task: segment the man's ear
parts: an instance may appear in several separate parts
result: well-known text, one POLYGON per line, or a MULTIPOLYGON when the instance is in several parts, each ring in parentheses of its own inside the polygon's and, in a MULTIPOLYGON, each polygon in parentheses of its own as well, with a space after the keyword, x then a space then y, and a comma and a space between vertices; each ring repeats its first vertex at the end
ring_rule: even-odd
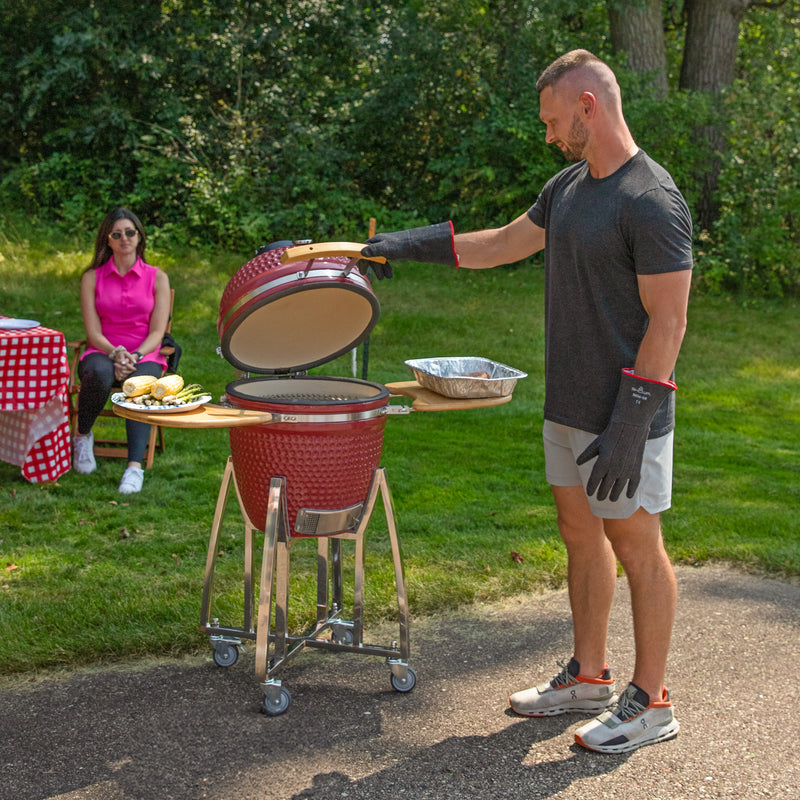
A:
POLYGON ((597 104, 596 96, 592 93, 585 90, 579 97, 579 103, 581 107, 581 116, 585 118, 592 118, 596 112, 597 104))

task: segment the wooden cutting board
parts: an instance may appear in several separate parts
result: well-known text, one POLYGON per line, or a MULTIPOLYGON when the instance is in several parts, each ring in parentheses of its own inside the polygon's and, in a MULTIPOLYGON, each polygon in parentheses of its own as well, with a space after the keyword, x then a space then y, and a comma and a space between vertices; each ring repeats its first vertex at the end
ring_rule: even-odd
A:
POLYGON ((118 416, 164 427, 205 429, 206 428, 225 428, 246 426, 271 422, 274 416, 270 413, 251 410, 230 408, 212 403, 184 412, 172 413, 136 411, 116 405, 112 407, 118 416))
POLYGON ((416 380, 390 383, 385 385, 393 396, 405 396, 412 399, 412 409, 420 411, 447 411, 491 407, 508 403, 513 395, 499 397, 464 399, 455 399, 446 397, 423 387, 416 380))

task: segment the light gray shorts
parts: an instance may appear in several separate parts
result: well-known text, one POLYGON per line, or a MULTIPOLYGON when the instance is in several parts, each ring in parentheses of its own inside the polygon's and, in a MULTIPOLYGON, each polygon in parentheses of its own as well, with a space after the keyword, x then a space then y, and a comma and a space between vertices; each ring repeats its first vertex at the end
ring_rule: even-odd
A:
MULTIPOLYGON (((641 479, 633 498, 628 499, 625 488, 617 500, 613 502, 607 498, 603 501, 597 500, 596 493, 588 498, 592 513, 597 517, 613 519, 627 519, 640 507, 653 514, 666 510, 671 504, 674 432, 647 441, 644 452, 641 479)), ((543 429, 546 479, 551 486, 586 486, 596 459, 591 460, 581 466, 576 465, 576 459, 595 439, 597 435, 546 420, 543 429)))

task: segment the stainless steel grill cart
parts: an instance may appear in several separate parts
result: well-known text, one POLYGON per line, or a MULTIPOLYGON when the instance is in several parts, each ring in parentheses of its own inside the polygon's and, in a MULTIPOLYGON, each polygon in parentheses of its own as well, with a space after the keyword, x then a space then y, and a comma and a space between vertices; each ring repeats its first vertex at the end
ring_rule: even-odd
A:
MULTIPOLYGON (((231 485, 237 485, 231 458, 226 466, 209 543, 201 613, 201 629, 210 634, 215 663, 226 668, 237 662, 243 639, 255 640, 255 673, 264 691, 264 711, 271 715, 283 714, 290 702, 289 692, 275 676, 292 656, 306 647, 384 657, 390 666, 392 687, 401 692, 411 691, 417 681, 414 671, 409 665, 409 626, 406 588, 392 502, 385 470, 376 468, 362 512, 357 516, 347 509, 341 513, 344 518, 333 523, 338 528, 351 521, 354 527, 338 533, 317 536, 317 593, 315 622, 301 634, 292 634, 287 624, 290 593, 290 556, 292 545, 301 541, 289 531, 286 498, 286 480, 279 476, 270 480, 258 592, 257 623, 254 628, 253 557, 253 537, 257 530, 242 509, 245 522, 244 619, 242 628, 222 626, 211 614, 214 573, 218 558, 219 534, 231 485), (365 534, 380 495, 388 526, 397 595, 399 631, 397 640, 385 646, 367 643, 363 639, 365 534), (342 543, 346 540, 355 541, 352 618, 345 619, 342 543)), ((303 511, 304 524, 331 525, 331 512, 303 511)))

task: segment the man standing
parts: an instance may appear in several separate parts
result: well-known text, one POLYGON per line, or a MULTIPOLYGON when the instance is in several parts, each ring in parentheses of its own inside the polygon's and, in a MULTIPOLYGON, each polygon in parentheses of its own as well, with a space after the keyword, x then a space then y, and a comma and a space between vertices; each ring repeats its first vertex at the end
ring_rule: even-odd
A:
POLYGON ((539 77, 540 117, 546 127, 546 141, 559 147, 572 164, 548 181, 531 210, 502 228, 455 235, 451 223, 374 236, 362 254, 483 269, 514 262, 545 249, 546 392, 543 431, 546 473, 556 505, 559 530, 567 549, 569 594, 574 630, 573 657, 552 680, 510 696, 514 712, 531 717, 582 711, 598 715, 575 733, 577 743, 599 752, 624 752, 677 736, 678 726, 664 681, 677 593, 675 577, 663 544, 659 516, 671 503, 674 396, 673 372, 684 334, 692 265, 692 220, 685 202, 668 173, 637 147, 624 119, 619 86, 610 67, 586 50, 575 50, 554 61, 539 77), (607 633, 619 559, 630 586, 636 656, 631 683, 618 695, 606 659, 607 633))

